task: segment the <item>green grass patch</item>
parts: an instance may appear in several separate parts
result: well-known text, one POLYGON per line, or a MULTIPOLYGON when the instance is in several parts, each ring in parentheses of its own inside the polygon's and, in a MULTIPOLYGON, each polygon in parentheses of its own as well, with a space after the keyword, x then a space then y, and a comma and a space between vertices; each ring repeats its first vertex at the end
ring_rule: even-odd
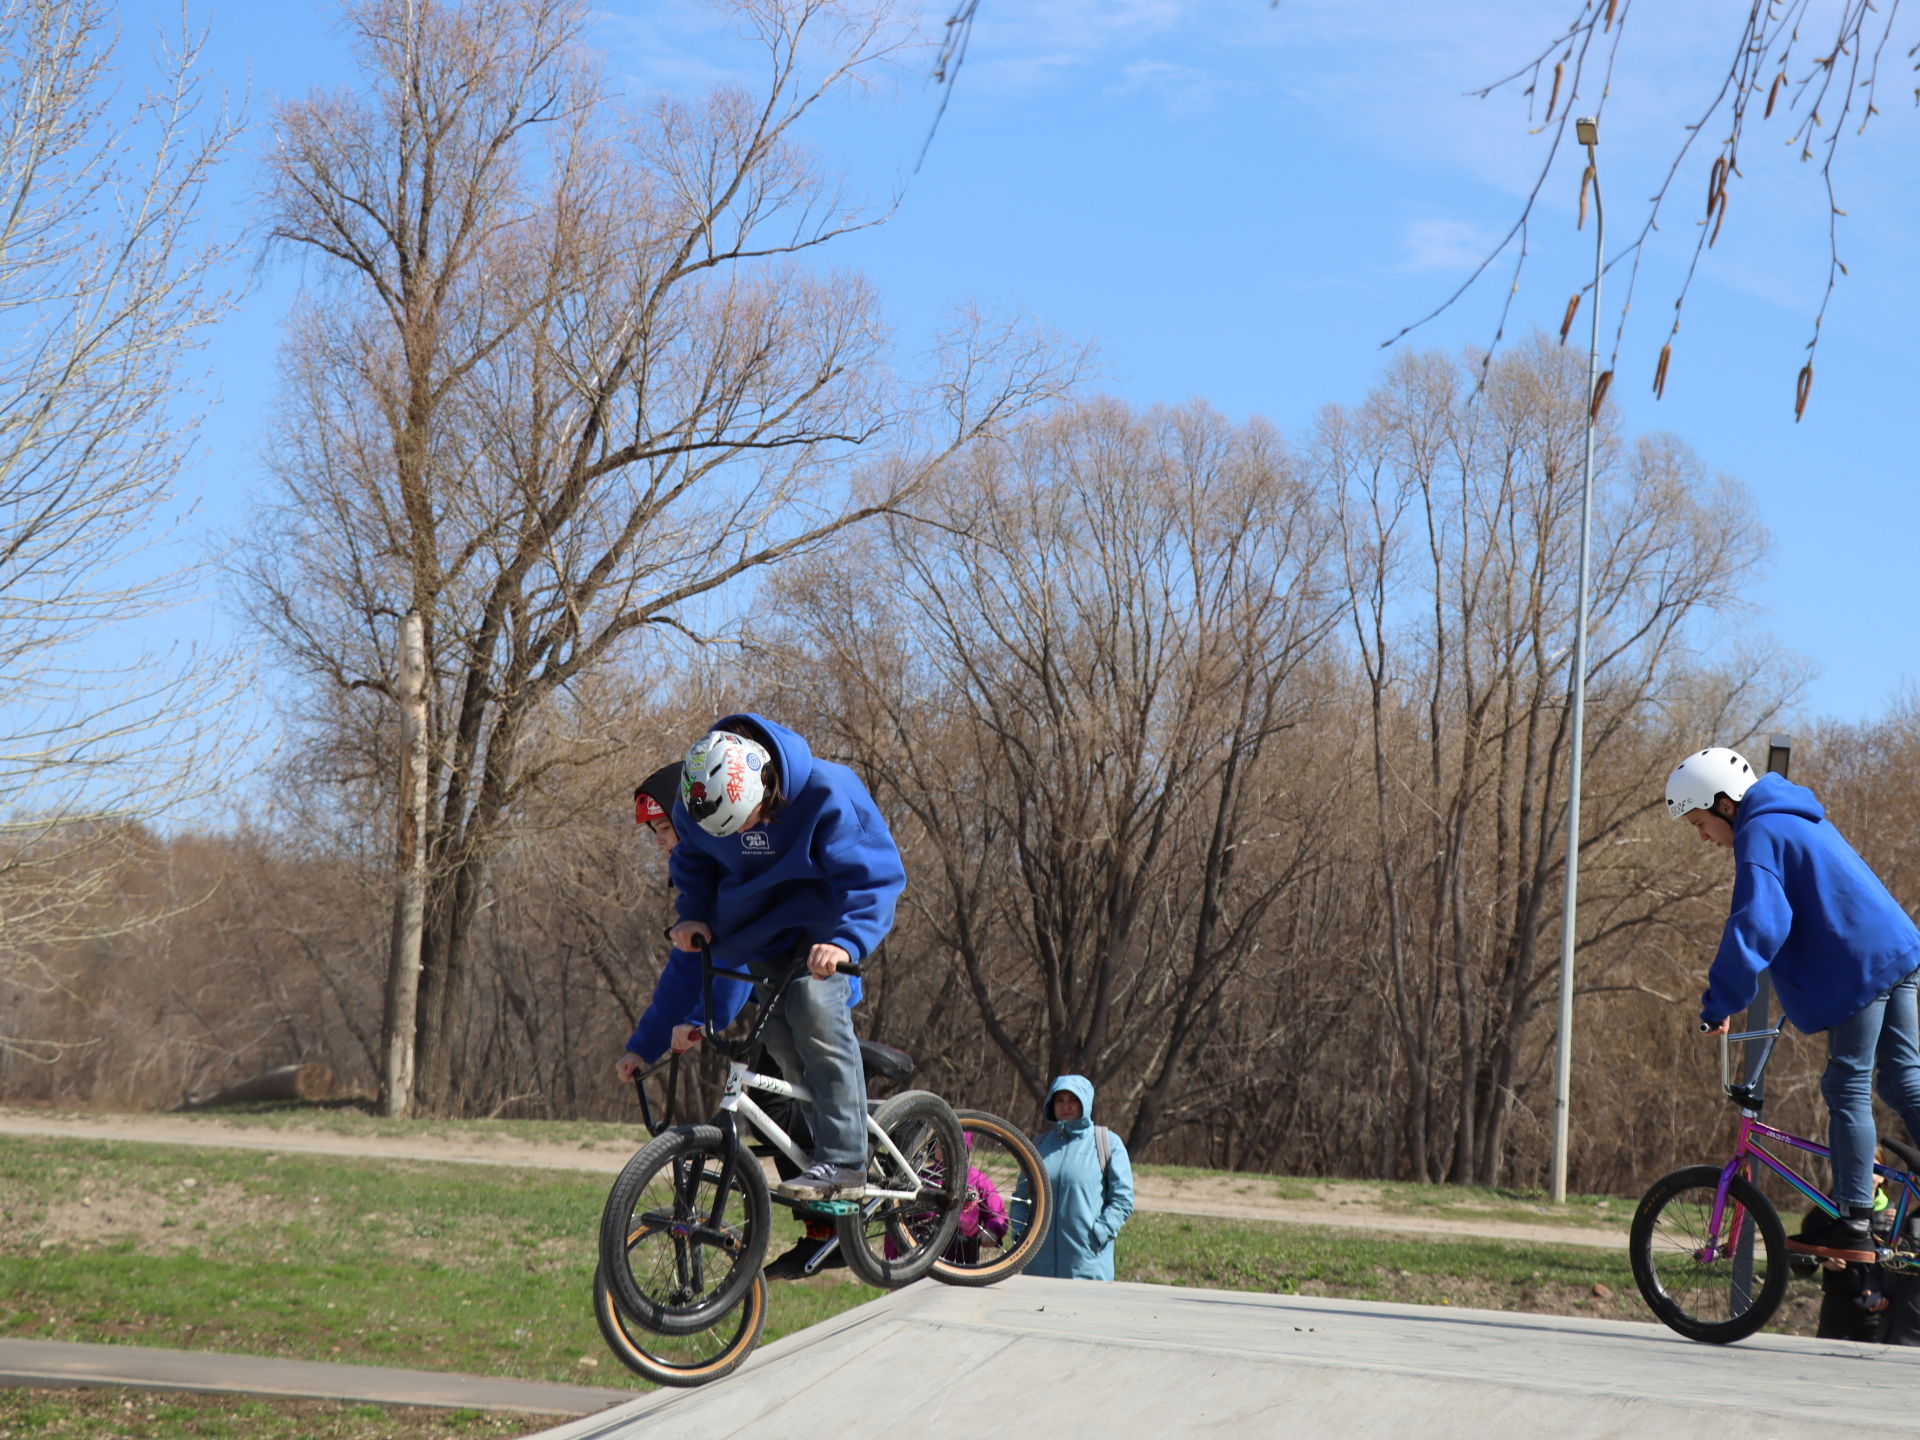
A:
POLYGON ((1600 1249, 1446 1237, 1424 1240, 1354 1231, 1323 1231, 1304 1226, 1137 1213, 1125 1225, 1117 1251, 1117 1279, 1267 1293, 1313 1295, 1377 1301, 1645 1318, 1625 1255, 1600 1249))
MULTIPOLYGON (((62 1140, 0 1139, 0 1333, 16 1337, 126 1343, 605 1385, 642 1386, 607 1353, 590 1313, 594 1238, 607 1183, 603 1177, 562 1172, 62 1140)), ((835 1274, 776 1289, 766 1332, 769 1341, 860 1303, 878 1293, 835 1274)))
POLYGON ((568 1418, 485 1412, 152 1392, 120 1389, 40 1390, 0 1389, 0 1440, 34 1437, 38 1440, 468 1440, 520 1436, 568 1418))

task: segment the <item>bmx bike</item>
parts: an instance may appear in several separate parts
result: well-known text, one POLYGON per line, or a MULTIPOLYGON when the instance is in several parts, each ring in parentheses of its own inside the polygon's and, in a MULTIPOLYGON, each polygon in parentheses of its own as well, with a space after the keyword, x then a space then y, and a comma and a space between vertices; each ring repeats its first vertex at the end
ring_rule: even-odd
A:
MULTIPOLYGON (((596 1320, 615 1357, 646 1378, 668 1385, 699 1385, 733 1372, 757 1344, 766 1322, 768 1285, 762 1270, 770 1241, 772 1203, 832 1219, 834 1233, 809 1257, 803 1273, 813 1273, 838 1248, 857 1278, 883 1288, 897 1288, 930 1273, 947 1284, 991 1284, 1024 1268, 1051 1221, 1052 1196, 1043 1165, 1027 1137, 1007 1121, 980 1111, 955 1112, 930 1092, 911 1090, 868 1104, 869 1184, 859 1199, 816 1204, 775 1196, 739 1122, 744 1119, 763 1147, 804 1168, 805 1150, 753 1099, 753 1093, 798 1100, 806 1093, 788 1082, 752 1071, 765 1022, 787 986, 805 971, 796 966, 771 979, 759 976, 762 1004, 742 1039, 707 1041, 730 1061, 719 1110, 708 1125, 672 1125, 677 1057, 635 1076, 644 1122, 653 1138, 622 1169, 603 1211, 594 1295, 596 1320), (668 1070, 665 1113, 656 1126, 644 1081, 665 1066, 668 1070)), ((898 1049, 860 1042, 868 1076, 902 1084, 913 1074, 914 1061, 898 1049)), ((711 977, 740 973, 718 969, 701 954, 711 1014, 711 977)))
MULTIPOLYGON (((1722 1090, 1741 1109, 1733 1153, 1725 1165, 1695 1165, 1658 1179, 1640 1202, 1630 1229, 1629 1254, 1636 1285, 1655 1316, 1684 1337, 1710 1343, 1731 1343, 1758 1332, 1777 1312, 1793 1270, 1819 1261, 1789 1254, 1782 1220, 1755 1180, 1760 1171, 1769 1172, 1829 1216, 1841 1213, 1834 1200, 1766 1147, 1784 1148, 1823 1157, 1830 1153, 1826 1145, 1761 1122, 1760 1082, 1783 1027, 1720 1036, 1722 1090), (1730 1050, 1733 1042, 1761 1042, 1762 1047, 1746 1082, 1732 1080, 1730 1050)), ((1911 1172, 1878 1162, 1873 1170, 1886 1182, 1889 1208, 1874 1226, 1877 1261, 1889 1270, 1920 1270, 1920 1250, 1909 1237, 1909 1220, 1920 1214, 1920 1182, 1911 1172)))

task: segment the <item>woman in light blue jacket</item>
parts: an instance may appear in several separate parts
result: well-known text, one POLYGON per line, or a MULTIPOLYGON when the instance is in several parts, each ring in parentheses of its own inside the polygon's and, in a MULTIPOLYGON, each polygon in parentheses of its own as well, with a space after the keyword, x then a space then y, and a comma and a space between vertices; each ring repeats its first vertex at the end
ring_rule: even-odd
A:
MULTIPOLYGON (((1038 1137, 1036 1145, 1052 1183, 1054 1210, 1051 1227, 1025 1274, 1108 1281, 1114 1280, 1114 1240, 1133 1209, 1133 1181, 1128 1155, 1120 1137, 1092 1122, 1094 1086, 1080 1075, 1063 1075, 1052 1083, 1045 1112, 1052 1125, 1038 1137)), ((1025 1213, 1021 1192, 1016 1190, 1015 1217, 1025 1213)))

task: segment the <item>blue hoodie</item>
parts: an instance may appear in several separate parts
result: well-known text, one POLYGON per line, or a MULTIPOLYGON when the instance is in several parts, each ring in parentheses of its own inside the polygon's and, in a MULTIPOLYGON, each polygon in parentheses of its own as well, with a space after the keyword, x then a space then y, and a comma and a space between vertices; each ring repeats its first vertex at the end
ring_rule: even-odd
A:
MULTIPOLYGON (((650 1065, 666 1053, 671 1043, 671 1032, 677 1024, 707 1027, 698 954, 674 949, 669 952, 646 1010, 642 1013, 625 1047, 650 1065)), ((717 976, 713 982, 715 1009, 726 1017, 717 1028, 724 1029, 744 1006, 751 991, 750 982, 717 976)))
MULTIPOLYGON (((732 968, 785 957, 801 942, 837 944, 855 961, 868 957, 890 931, 905 878, 903 863, 886 823, 859 778, 847 767, 815 759, 801 736, 754 713, 722 717, 713 728, 726 729, 746 719, 770 740, 784 805, 769 823, 725 837, 707 835, 676 799, 671 818, 679 839, 668 860, 680 919, 704 921, 711 929, 714 958, 732 968)), ((729 1024, 745 999, 744 986, 729 1013, 708 1017, 717 1029, 729 1024)), ((860 980, 850 982, 855 1000, 860 992, 860 980)), ((716 1009, 726 1010, 726 1002, 716 993, 716 1009)))
POLYGON ((1759 971, 1769 969, 1785 1015, 1801 1032, 1816 1033, 1846 1020, 1920 964, 1920 930, 1831 823, 1810 790, 1771 773, 1756 780, 1739 803, 1733 823, 1736 870, 1731 910, 1702 1000, 1701 1021, 1712 1026, 1746 1008, 1756 995, 1759 971))
MULTIPOLYGON (((1080 1075, 1061 1075, 1049 1088, 1045 1109, 1051 1124, 1035 1141, 1051 1182, 1054 1212, 1049 1230, 1025 1272, 1030 1275, 1109 1281, 1114 1279, 1114 1240, 1133 1209, 1133 1183, 1129 1156, 1119 1136, 1109 1131, 1110 1156, 1103 1170, 1093 1129, 1094 1086, 1080 1075), (1072 1121, 1051 1121, 1052 1096, 1063 1089, 1080 1099, 1083 1115, 1072 1121)), ((1024 1179, 1015 1191, 1014 1216, 1025 1214, 1024 1179)))

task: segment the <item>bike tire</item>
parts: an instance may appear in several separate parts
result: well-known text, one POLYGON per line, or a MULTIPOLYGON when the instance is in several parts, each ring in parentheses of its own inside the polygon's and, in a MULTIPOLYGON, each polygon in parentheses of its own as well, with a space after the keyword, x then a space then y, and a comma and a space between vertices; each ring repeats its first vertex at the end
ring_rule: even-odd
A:
POLYGON ((1631 1267, 1642 1297, 1657 1318, 1687 1339, 1724 1345, 1751 1336, 1772 1318, 1784 1295, 1790 1273, 1784 1230, 1774 1207, 1750 1180, 1736 1175, 1729 1184, 1720 1256, 1709 1263, 1701 1260, 1722 1169, 1708 1164, 1681 1169, 1657 1181, 1642 1198, 1631 1225, 1629 1248, 1631 1267), (1736 1295, 1733 1285, 1733 1249, 1742 1226, 1754 1226, 1753 1274, 1745 1295, 1736 1295))
POLYGON ((760 1164, 739 1147, 728 1150, 718 1126, 679 1126, 662 1133, 629 1160, 612 1187, 603 1210, 599 1238, 599 1265, 606 1273, 619 1309, 644 1328, 667 1335, 686 1335, 711 1328, 744 1297, 762 1267, 770 1235, 770 1198, 760 1164), (724 1176, 728 1187, 728 1200, 714 1225, 713 1208, 724 1176))
POLYGON ((757 1272, 741 1301, 710 1328, 683 1336, 669 1336, 630 1325, 614 1299, 613 1288, 603 1268, 596 1270, 594 1281, 594 1311, 599 1330, 614 1355, 628 1369, 653 1383, 673 1387, 695 1387, 731 1375, 755 1349, 765 1328, 768 1304, 766 1278, 757 1272))
MULTIPOLYGON (((882 1102, 873 1119, 908 1159, 923 1190, 912 1200, 862 1201, 859 1213, 836 1218, 836 1231, 850 1271, 865 1283, 892 1290, 924 1277, 950 1244, 957 1229, 964 1196, 965 1142, 959 1121, 947 1102, 927 1091, 908 1091, 882 1102)), ((908 1181, 890 1155, 876 1145, 869 1150, 869 1185, 885 1189, 906 1189, 908 1181)))
POLYGON ((1026 1133, 1003 1118, 983 1111, 961 1109, 956 1111, 967 1147, 967 1195, 955 1238, 932 1266, 929 1274, 942 1283, 975 1288, 990 1285, 1023 1271, 1034 1256, 1052 1222, 1053 1190, 1042 1158, 1026 1133), (991 1185, 1006 1213, 1003 1234, 995 1236, 982 1180, 991 1185), (966 1205, 983 1208, 972 1237, 966 1235, 966 1205))

